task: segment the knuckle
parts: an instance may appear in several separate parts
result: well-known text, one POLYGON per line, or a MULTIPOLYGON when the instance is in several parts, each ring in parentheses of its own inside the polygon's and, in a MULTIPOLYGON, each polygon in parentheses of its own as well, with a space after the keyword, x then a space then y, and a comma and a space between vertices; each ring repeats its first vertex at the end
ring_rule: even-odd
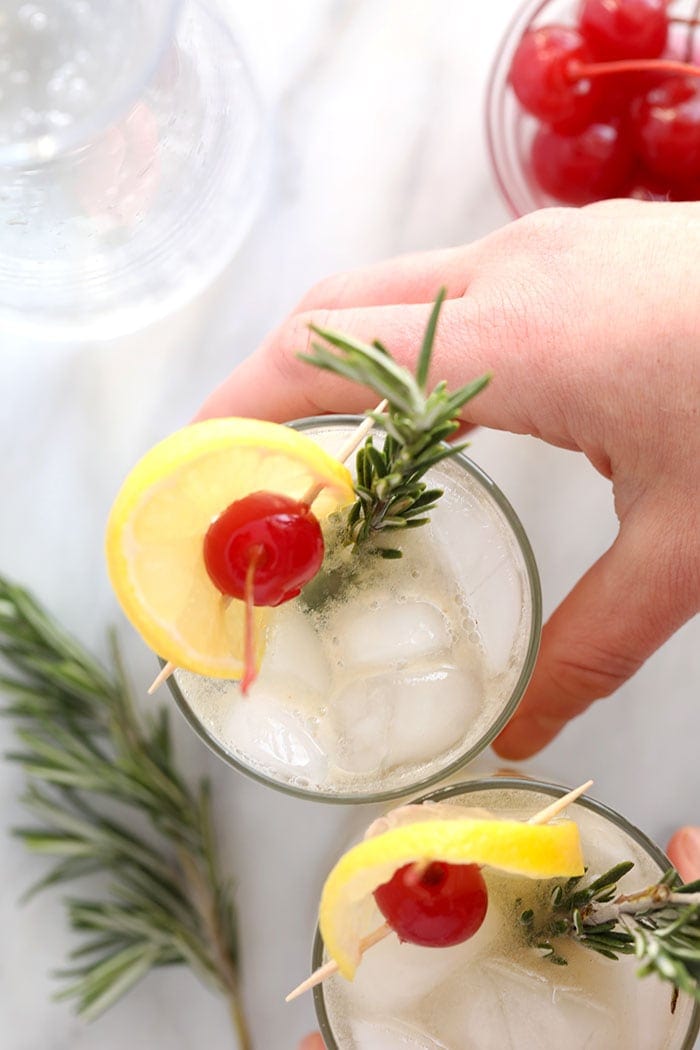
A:
POLYGON ((296 307, 295 313, 307 313, 314 310, 324 309, 328 310, 338 308, 344 300, 344 294, 352 275, 348 272, 343 272, 323 278, 314 284, 304 295, 296 307))
POLYGON ((531 257, 549 259, 566 251, 578 235, 582 222, 580 212, 575 209, 552 207, 529 213, 511 224, 508 230, 509 251, 514 246, 526 251, 531 257))
POLYGON ((549 673, 553 688, 568 701, 572 716, 585 709, 591 701, 611 695, 641 667, 644 659, 630 654, 609 650, 591 643, 581 647, 578 652, 560 657, 550 664, 549 673))
POLYGON ((313 396, 314 384, 307 382, 306 370, 309 366, 301 360, 299 356, 310 352, 313 336, 311 324, 323 327, 330 315, 329 311, 316 311, 292 315, 278 330, 268 346, 268 362, 281 382, 286 385, 291 385, 298 389, 303 395, 309 410, 316 412, 320 409, 313 396))

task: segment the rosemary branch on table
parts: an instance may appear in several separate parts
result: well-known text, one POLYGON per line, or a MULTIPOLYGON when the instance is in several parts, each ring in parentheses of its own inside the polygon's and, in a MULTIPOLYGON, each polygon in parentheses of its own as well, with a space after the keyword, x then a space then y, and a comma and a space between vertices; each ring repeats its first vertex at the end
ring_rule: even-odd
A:
POLYGON ((206 781, 190 788, 179 771, 172 750, 167 714, 163 708, 146 721, 138 719, 115 645, 112 670, 104 669, 25 591, 0 576, 0 692, 7 698, 2 713, 14 721, 20 748, 6 756, 22 766, 28 781, 23 801, 36 822, 14 831, 29 850, 58 859, 48 873, 28 891, 27 896, 52 886, 69 886, 74 894, 65 904, 70 925, 80 938, 67 967, 58 974, 64 984, 56 998, 74 1000, 78 1013, 88 1020, 96 1019, 154 967, 183 963, 226 997, 241 1050, 251 1046, 239 999, 236 923, 229 885, 219 871, 206 781), (81 877, 97 873, 106 876, 105 890, 96 897, 81 897, 75 884, 81 877))
POLYGON ((700 879, 684 885, 675 869, 670 869, 657 884, 628 895, 618 893, 618 883, 634 866, 632 861, 618 864, 591 882, 583 885, 581 875, 556 886, 552 892, 548 915, 537 920, 532 909, 520 913, 520 922, 526 929, 529 942, 541 950, 548 960, 559 965, 567 965, 558 938, 569 937, 610 959, 617 959, 622 954, 634 954, 640 962, 638 976, 654 974, 700 1001, 700 879))
MULTIPOLYGON (((423 478, 426 472, 441 461, 465 449, 469 443, 446 444, 458 429, 460 409, 487 385, 491 376, 486 374, 450 393, 444 380, 429 392, 427 384, 439 316, 446 292, 443 288, 435 301, 424 336, 414 375, 395 361, 386 347, 377 341, 370 345, 334 331, 313 326, 311 330, 333 348, 313 341, 310 353, 299 355, 311 364, 369 388, 380 398, 388 401, 386 412, 366 412, 386 434, 383 446, 378 448, 370 435, 356 457, 356 501, 350 509, 348 522, 351 542, 360 545, 381 531, 414 528, 425 524, 442 494, 440 489, 429 489, 423 478)), ((377 551, 386 558, 401 557, 400 549, 381 547, 377 551)))

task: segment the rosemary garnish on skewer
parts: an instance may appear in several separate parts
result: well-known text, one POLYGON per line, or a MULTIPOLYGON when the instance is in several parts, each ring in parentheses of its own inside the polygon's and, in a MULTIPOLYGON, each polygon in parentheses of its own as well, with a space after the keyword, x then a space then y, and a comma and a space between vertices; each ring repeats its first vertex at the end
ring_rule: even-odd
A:
MULTIPOLYGON (((467 447, 468 442, 450 445, 445 443, 459 430, 459 410, 488 384, 490 376, 484 375, 453 392, 448 391, 445 381, 440 382, 429 393, 427 383, 439 315, 445 296, 444 288, 438 295, 428 322, 414 375, 395 361, 386 347, 377 341, 370 345, 337 332, 312 326, 312 331, 337 351, 313 341, 311 352, 300 356, 309 363, 369 388, 388 403, 385 411, 367 413, 386 434, 383 447, 378 449, 371 435, 356 455, 357 482, 355 487, 358 499, 349 512, 351 542, 360 545, 382 530, 413 528, 424 525, 443 491, 429 488, 422 478, 430 468, 467 447)), ((384 558, 401 557, 400 550, 382 547, 377 550, 384 558)))
POLYGON ((700 1001, 700 879, 683 885, 676 870, 670 869, 657 884, 630 895, 618 894, 618 883, 635 866, 629 860, 615 866, 588 884, 582 884, 583 876, 571 879, 552 890, 551 909, 544 919, 536 919, 533 910, 522 912, 519 918, 532 945, 542 950, 545 958, 558 965, 566 965, 567 960, 560 952, 565 949, 565 938, 570 937, 586 947, 614 960, 621 954, 635 954, 640 961, 639 976, 654 974, 700 1001))
POLYGON ((241 1050, 251 1050, 239 999, 236 925, 228 884, 220 874, 210 819, 208 786, 203 782, 193 791, 180 774, 172 752, 167 715, 163 710, 143 724, 137 717, 116 651, 113 671, 106 671, 60 628, 27 592, 0 577, 0 690, 8 699, 2 712, 16 723, 21 749, 6 757, 21 764, 28 776, 24 801, 37 823, 14 831, 31 851, 58 858, 56 865, 26 895, 54 885, 74 885, 81 876, 97 873, 108 876, 108 887, 98 897, 82 898, 76 894, 66 905, 71 928, 82 938, 68 968, 59 973, 65 985, 56 998, 75 1000, 77 1012, 89 1021, 99 1016, 154 967, 185 963, 226 998, 241 1050))

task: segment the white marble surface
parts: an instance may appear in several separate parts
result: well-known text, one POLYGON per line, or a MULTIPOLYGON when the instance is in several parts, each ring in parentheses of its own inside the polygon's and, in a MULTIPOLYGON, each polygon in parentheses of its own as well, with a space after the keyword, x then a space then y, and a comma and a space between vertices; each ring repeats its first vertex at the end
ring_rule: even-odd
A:
MULTIPOLYGON (((310 0, 294 5, 275 0, 240 5, 227 0, 275 123, 275 162, 263 213, 230 268, 205 296, 154 328, 117 342, 79 346, 25 344, 0 332, 0 492, 0 569, 32 587, 85 643, 103 653, 106 625, 117 620, 134 681, 143 690, 153 672, 153 659, 120 618, 107 586, 101 551, 104 518, 119 480, 141 451, 186 421, 213 385, 282 317, 309 284, 327 273, 402 251, 454 244, 478 237, 508 220, 488 170, 482 131, 483 92, 490 58, 515 6, 515 0, 310 0)), ((237 775, 208 754, 174 711, 183 761, 193 773, 206 771, 213 779, 225 861, 236 879, 242 943, 245 1001, 258 1050, 295 1050, 297 1038, 314 1025, 311 1000, 284 1006, 283 993, 307 971, 318 888, 331 857, 366 813, 296 801, 237 775)), ((58 900, 48 894, 26 907, 18 906, 19 893, 43 869, 6 833, 20 818, 21 777, 14 766, 0 764, 0 1043, 4 1050, 198 1050, 228 1050, 233 1044, 224 1007, 183 971, 153 975, 93 1027, 85 1027, 65 1006, 51 1003, 51 970, 61 965, 69 942, 58 900)), ((565 731, 529 768, 572 783, 595 776, 597 796, 625 813, 663 844, 677 823, 700 821, 700 765, 696 757, 700 637, 692 623, 677 634, 628 685, 565 731)), ((481 432, 474 437, 473 456, 501 484, 524 521, 541 567, 546 611, 550 611, 584 569, 603 551, 616 530, 609 486, 581 457, 508 435, 481 432)), ((10 744, 8 727, 0 722, 0 748, 10 744)))

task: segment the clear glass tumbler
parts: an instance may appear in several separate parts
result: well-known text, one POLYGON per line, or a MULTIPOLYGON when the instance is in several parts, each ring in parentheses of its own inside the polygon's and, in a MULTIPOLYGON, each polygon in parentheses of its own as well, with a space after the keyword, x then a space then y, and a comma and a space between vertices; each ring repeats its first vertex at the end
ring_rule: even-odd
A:
MULTIPOLYGON (((525 905, 517 896, 528 892, 528 879, 483 870, 489 892, 489 904, 485 922, 472 939, 448 948, 427 948, 401 943, 391 935, 366 953, 352 983, 335 974, 313 990, 318 1020, 327 1050, 464 1050, 499 1050, 507 1046, 525 1050, 642 1050, 692 1050, 700 1025, 700 1005, 682 993, 675 1003, 672 987, 655 976, 637 977, 638 962, 632 955, 610 960, 565 938, 554 943, 568 965, 553 965, 535 947, 527 946, 518 919, 525 905)), ((567 807, 566 817, 578 822, 588 875, 593 879, 621 861, 632 860, 635 866, 623 882, 627 893, 655 884, 670 865, 662 850, 618 813, 586 797, 567 807)), ((418 800, 483 808, 505 817, 525 820, 568 790, 551 784, 508 777, 494 777, 446 787, 418 800)), ((311 966, 314 970, 325 962, 323 941, 317 930, 311 966)), ((383 922, 379 911, 367 918, 371 929, 383 922)))
POLYGON ((4 331, 49 338, 109 338, 144 325, 183 303, 212 279, 233 255, 254 215, 266 179, 268 142, 260 102, 231 30, 212 0, 4 0, 0 17, 0 297, 0 325, 4 331))
MULTIPOLYGON (((168 680, 177 702, 192 727, 225 762, 263 782, 291 794, 322 801, 352 803, 399 797, 443 778, 480 754, 510 718, 531 675, 541 635, 540 583, 530 545, 514 510, 496 486, 466 455, 456 455, 428 471, 427 483, 445 490, 426 526, 400 532, 401 560, 391 560, 355 553, 344 563, 351 571, 339 590, 333 568, 325 568, 301 596, 272 611, 261 675, 245 697, 236 682, 209 679, 180 669, 168 680), (321 603, 309 596, 318 581, 325 590, 321 603)), ((361 420, 356 417, 327 417, 297 421, 294 425, 335 455, 361 420)), ((323 566, 334 565, 332 551, 323 566)))

